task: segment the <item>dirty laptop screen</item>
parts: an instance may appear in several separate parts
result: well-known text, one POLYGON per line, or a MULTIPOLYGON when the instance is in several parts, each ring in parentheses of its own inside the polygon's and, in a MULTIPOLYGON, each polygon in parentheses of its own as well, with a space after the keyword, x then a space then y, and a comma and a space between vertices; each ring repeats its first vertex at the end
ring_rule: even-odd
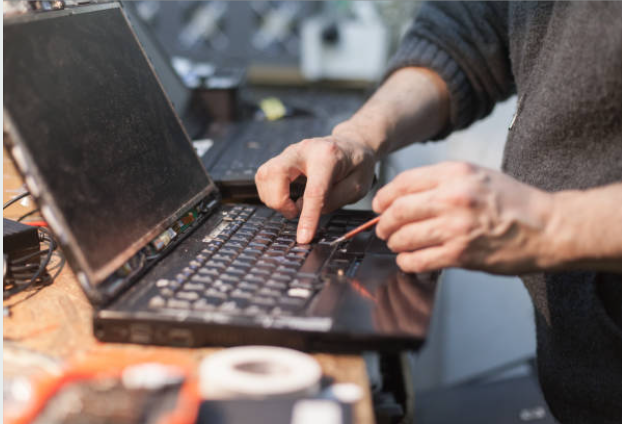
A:
POLYGON ((30 153, 41 179, 49 191, 91 271, 100 277, 131 250, 139 250, 135 242, 149 237, 182 207, 196 201, 211 184, 125 19, 118 7, 4 25, 4 107, 19 135, 20 142, 30 153))

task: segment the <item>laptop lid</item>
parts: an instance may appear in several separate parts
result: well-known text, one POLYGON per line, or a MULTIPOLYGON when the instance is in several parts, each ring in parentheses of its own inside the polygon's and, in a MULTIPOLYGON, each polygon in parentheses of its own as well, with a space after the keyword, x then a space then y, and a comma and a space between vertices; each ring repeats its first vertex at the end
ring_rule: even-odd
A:
POLYGON ((81 283, 96 287, 193 206, 217 189, 202 166, 176 114, 119 5, 115 3, 96 5, 21 16, 4 20, 4 108, 5 124, 13 144, 10 151, 40 207, 42 214, 58 237, 81 283))

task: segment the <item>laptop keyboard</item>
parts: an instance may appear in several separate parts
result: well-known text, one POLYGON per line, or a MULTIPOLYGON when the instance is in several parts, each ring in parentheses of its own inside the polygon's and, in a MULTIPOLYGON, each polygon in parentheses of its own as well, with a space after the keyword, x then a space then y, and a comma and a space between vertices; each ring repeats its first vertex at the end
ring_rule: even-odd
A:
POLYGON ((351 269, 356 257, 347 253, 347 244, 341 245, 337 251, 327 243, 365 221, 365 217, 356 216, 342 217, 336 216, 324 227, 319 230, 315 245, 300 245, 296 243, 297 221, 286 220, 283 216, 264 208, 258 210, 251 206, 236 206, 224 213, 219 234, 206 242, 206 247, 173 279, 160 279, 156 283, 158 293, 149 300, 149 307, 246 313, 250 314, 267 313, 274 315, 290 315, 304 309, 323 284, 320 276, 346 275, 351 269))

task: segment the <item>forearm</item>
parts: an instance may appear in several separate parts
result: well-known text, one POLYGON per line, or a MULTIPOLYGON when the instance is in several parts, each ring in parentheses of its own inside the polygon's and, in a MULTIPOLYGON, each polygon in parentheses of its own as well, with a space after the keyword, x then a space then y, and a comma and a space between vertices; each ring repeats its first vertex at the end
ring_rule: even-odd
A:
POLYGON ((426 140, 442 131, 448 123, 449 115, 449 93, 444 82, 435 72, 422 68, 409 67, 395 71, 353 117, 335 127, 332 134, 336 136, 354 136, 363 142, 375 152, 377 158, 409 144, 426 140))
POLYGON ((584 191, 564 191, 554 194, 554 204, 546 234, 549 241, 542 256, 546 261, 542 264, 544 268, 567 269, 589 269, 618 272, 622 272, 622 182, 584 191))

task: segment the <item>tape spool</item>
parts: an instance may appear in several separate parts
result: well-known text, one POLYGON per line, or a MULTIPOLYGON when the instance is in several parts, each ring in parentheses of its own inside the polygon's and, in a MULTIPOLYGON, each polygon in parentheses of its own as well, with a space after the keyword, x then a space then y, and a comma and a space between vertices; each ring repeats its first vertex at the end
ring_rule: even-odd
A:
POLYGON ((309 355, 290 349, 265 346, 247 346, 227 349, 209 356, 203 360, 200 366, 200 391, 203 398, 208 399, 296 397, 316 395, 319 390, 322 372, 318 362, 309 355))

